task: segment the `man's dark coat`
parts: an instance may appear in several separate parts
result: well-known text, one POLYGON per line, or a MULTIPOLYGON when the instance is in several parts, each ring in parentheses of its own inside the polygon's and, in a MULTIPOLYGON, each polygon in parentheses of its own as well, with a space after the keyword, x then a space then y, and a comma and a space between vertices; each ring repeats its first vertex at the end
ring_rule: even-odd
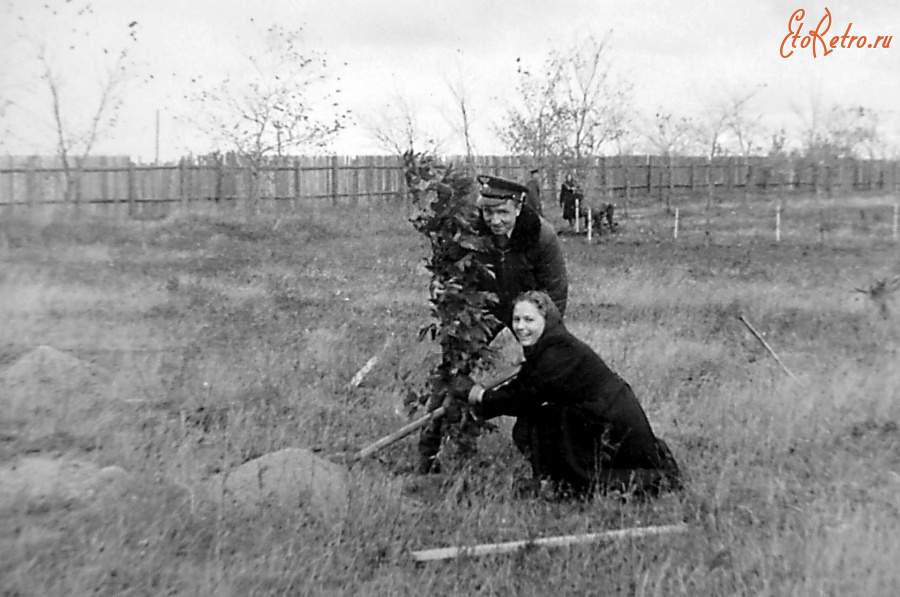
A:
POLYGON ((541 194, 540 185, 538 181, 534 176, 527 181, 526 185, 527 189, 525 201, 526 205, 530 206, 538 215, 543 215, 542 210, 541 194))
MULTIPOLYGON (((552 226, 527 205, 523 205, 507 244, 503 246, 496 242, 488 253, 481 256, 482 261, 491 267, 495 275, 494 279, 483 279, 481 285, 484 290, 495 292, 499 299, 499 304, 493 314, 508 327, 511 323, 512 303, 519 294, 531 290, 541 290, 547 293, 558 307, 561 313, 565 313, 568 295, 568 281, 565 263, 559 239, 552 226)), ((481 234, 492 234, 483 219, 478 227, 481 234)))

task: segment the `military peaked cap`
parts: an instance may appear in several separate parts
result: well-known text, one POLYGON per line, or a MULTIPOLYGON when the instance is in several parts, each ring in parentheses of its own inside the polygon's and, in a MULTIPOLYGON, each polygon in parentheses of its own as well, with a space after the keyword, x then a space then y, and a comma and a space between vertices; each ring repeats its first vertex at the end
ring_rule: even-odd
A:
POLYGON ((515 181, 494 176, 486 175, 479 175, 477 179, 481 186, 478 202, 478 206, 493 206, 502 204, 509 200, 520 202, 524 193, 528 191, 526 186, 515 181))

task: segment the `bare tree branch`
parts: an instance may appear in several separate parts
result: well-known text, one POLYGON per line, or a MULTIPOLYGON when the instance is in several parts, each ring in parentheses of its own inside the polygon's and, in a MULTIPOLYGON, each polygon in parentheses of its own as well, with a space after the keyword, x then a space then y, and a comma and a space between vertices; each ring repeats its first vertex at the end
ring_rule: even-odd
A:
POLYGON ((519 64, 520 80, 516 102, 507 109, 505 120, 498 133, 511 152, 530 154, 534 160, 540 162, 550 158, 578 169, 584 159, 599 155, 606 147, 615 148, 626 133, 630 118, 628 107, 632 92, 631 85, 615 76, 611 69, 609 55, 609 34, 601 38, 591 36, 578 40, 568 49, 551 53, 544 66, 543 72, 535 74, 519 64))
POLYGON ((325 54, 304 50, 302 46, 302 29, 285 29, 275 24, 264 32, 265 47, 259 54, 248 54, 245 72, 233 72, 211 86, 200 90, 190 98, 198 106, 197 115, 189 120, 219 148, 228 147, 247 162, 251 170, 250 201, 255 206, 259 197, 260 168, 272 158, 282 158, 290 153, 316 148, 324 148, 345 124, 348 113, 340 110, 336 97, 339 92, 336 79, 331 78, 325 54))
POLYGON ((378 107, 368 114, 360 118, 362 125, 368 135, 383 149, 399 156, 408 151, 421 151, 426 146, 432 146, 438 143, 434 138, 428 136, 424 131, 420 121, 417 107, 413 105, 410 99, 395 87, 393 94, 385 104, 378 107))
POLYGON ((466 80, 463 74, 461 65, 457 62, 457 75, 454 80, 446 79, 447 87, 453 101, 456 115, 446 118, 456 133, 463 139, 466 152, 466 163, 470 175, 474 175, 474 153, 471 133, 472 129, 472 117, 471 108, 472 100, 466 80))

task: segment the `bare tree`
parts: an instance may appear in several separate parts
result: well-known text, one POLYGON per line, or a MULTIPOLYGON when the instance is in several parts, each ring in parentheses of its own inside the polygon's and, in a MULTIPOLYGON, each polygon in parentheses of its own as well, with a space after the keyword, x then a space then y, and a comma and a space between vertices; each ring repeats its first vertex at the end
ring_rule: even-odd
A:
POLYGON ((671 198, 673 186, 673 181, 672 177, 674 156, 687 153, 692 143, 692 137, 696 127, 690 118, 684 117, 678 117, 669 112, 661 110, 654 115, 653 120, 645 126, 645 138, 657 154, 663 156, 667 163, 667 170, 669 178, 669 189, 666 193, 666 211, 669 212, 671 208, 671 198))
POLYGON ((738 150, 744 157, 748 157, 752 154, 760 152, 764 148, 766 132, 761 122, 762 114, 758 112, 751 112, 752 101, 765 86, 764 84, 743 92, 737 92, 728 98, 721 106, 721 111, 727 131, 731 134, 738 150))
POLYGON ((38 57, 43 67, 42 78, 50 93, 53 123, 56 135, 57 156, 61 162, 64 173, 66 201, 81 199, 76 196, 83 165, 91 154, 97 141, 115 127, 122 102, 120 92, 127 79, 128 54, 124 50, 120 53, 116 62, 99 82, 97 103, 93 111, 80 127, 67 118, 64 112, 64 81, 59 72, 55 70, 44 46, 39 49, 38 57))
POLYGON ((880 114, 873 109, 860 105, 843 106, 838 104, 826 103, 822 95, 814 90, 809 94, 808 106, 802 107, 794 105, 794 111, 801 125, 802 145, 801 152, 813 169, 814 186, 818 192, 823 186, 831 193, 834 174, 837 170, 839 176, 842 166, 837 161, 846 158, 865 158, 872 159, 885 155, 885 145, 880 114))
POLYGON ((704 155, 709 159, 724 154, 723 140, 727 129, 727 116, 720 111, 705 109, 694 119, 693 132, 694 139, 692 144, 704 155))
POLYGON ((507 108, 503 123, 497 130, 498 135, 510 151, 514 153, 529 155, 536 165, 566 153, 565 114, 561 101, 562 73, 558 64, 553 61, 548 61, 542 73, 535 74, 523 66, 519 59, 518 64, 519 82, 515 102, 507 108))
POLYGON ((882 153, 883 143, 880 127, 881 120, 879 114, 872 109, 861 105, 847 106, 836 106, 829 110, 824 127, 824 140, 828 145, 832 154, 837 158, 852 157, 874 159, 882 153))
POLYGON ((456 135, 463 139, 466 153, 466 163, 469 174, 474 175, 474 157, 472 138, 472 97, 460 63, 457 63, 457 71, 455 79, 447 79, 447 88, 453 102, 454 109, 452 115, 445 117, 456 135))
POLYGON ((576 40, 569 48, 551 53, 540 73, 535 74, 520 65, 517 103, 508 108, 504 121, 497 133, 512 152, 529 154, 537 162, 553 160, 564 166, 580 169, 586 160, 599 154, 606 149, 615 149, 620 138, 625 134, 629 119, 627 107, 632 94, 631 86, 613 73, 610 63, 609 34, 601 38, 590 36, 576 40))
POLYGON ((825 130, 825 119, 829 108, 825 105, 824 96, 818 86, 812 86, 807 96, 807 105, 803 106, 792 102, 792 109, 800 123, 800 135, 803 151, 807 156, 812 157, 819 152, 819 148, 827 144, 827 134, 825 130))
POLYGON ((83 166, 101 140, 110 136, 116 127, 126 88, 136 74, 137 66, 130 54, 130 44, 137 40, 138 23, 134 21, 122 25, 121 48, 97 46, 90 40, 94 25, 91 20, 93 10, 90 2, 73 0, 55 2, 51 0, 33 15, 18 17, 19 39, 23 43, 25 66, 21 70, 32 73, 34 85, 23 85, 7 90, 8 95, 0 101, 0 118, 6 122, 6 135, 25 141, 21 133, 22 128, 29 129, 26 135, 54 139, 55 152, 63 167, 64 197, 67 201, 76 199, 83 166), (93 68, 87 77, 82 73, 77 79, 69 74, 74 60, 82 67, 93 68), (61 36, 46 32, 64 24, 66 34, 61 36), (91 89, 85 87, 92 75, 96 79, 91 89))
POLYGON ((736 153, 745 157, 763 150, 768 134, 761 123, 762 114, 751 110, 753 100, 766 85, 762 84, 748 89, 735 90, 719 94, 718 98, 705 102, 697 116, 693 119, 694 131, 694 145, 705 155, 711 159, 716 156, 736 153))
POLYGON ((369 135, 379 146, 395 155, 401 156, 408 151, 419 151, 425 146, 434 142, 424 133, 420 124, 418 112, 409 99, 397 89, 385 105, 381 106, 368 115, 360 117, 360 121, 369 135))
POLYGON ((562 75, 562 85, 565 94, 563 106, 567 123, 567 148, 577 168, 581 166, 583 158, 596 156, 608 144, 615 141, 623 135, 628 120, 626 107, 632 95, 631 85, 616 78, 609 65, 609 41, 611 32, 600 38, 590 36, 579 41, 566 52, 555 54, 554 59, 562 75))
POLYGON ((341 110, 336 98, 339 91, 330 73, 325 55, 303 49, 301 29, 286 29, 274 24, 264 31, 264 47, 260 52, 246 54, 245 71, 231 72, 221 81, 198 91, 191 97, 197 105, 196 114, 191 120, 220 149, 231 148, 248 164, 250 171, 249 197, 251 206, 258 207, 262 167, 271 161, 302 150, 325 148, 337 132, 342 129, 349 115, 341 110))
POLYGON ((688 151, 693 141, 692 137, 697 127, 689 117, 677 116, 670 112, 662 110, 656 112, 652 120, 643 127, 646 140, 657 154, 667 156, 683 154, 688 151))

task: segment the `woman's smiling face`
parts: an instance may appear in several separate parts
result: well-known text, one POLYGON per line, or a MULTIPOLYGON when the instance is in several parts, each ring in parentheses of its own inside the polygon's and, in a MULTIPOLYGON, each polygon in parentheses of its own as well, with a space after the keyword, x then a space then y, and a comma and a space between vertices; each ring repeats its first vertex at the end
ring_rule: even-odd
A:
POLYGON ((518 340, 523 347, 533 346, 541 336, 544 331, 546 323, 545 318, 534 304, 529 301, 520 301, 514 307, 512 321, 512 326, 518 340))

